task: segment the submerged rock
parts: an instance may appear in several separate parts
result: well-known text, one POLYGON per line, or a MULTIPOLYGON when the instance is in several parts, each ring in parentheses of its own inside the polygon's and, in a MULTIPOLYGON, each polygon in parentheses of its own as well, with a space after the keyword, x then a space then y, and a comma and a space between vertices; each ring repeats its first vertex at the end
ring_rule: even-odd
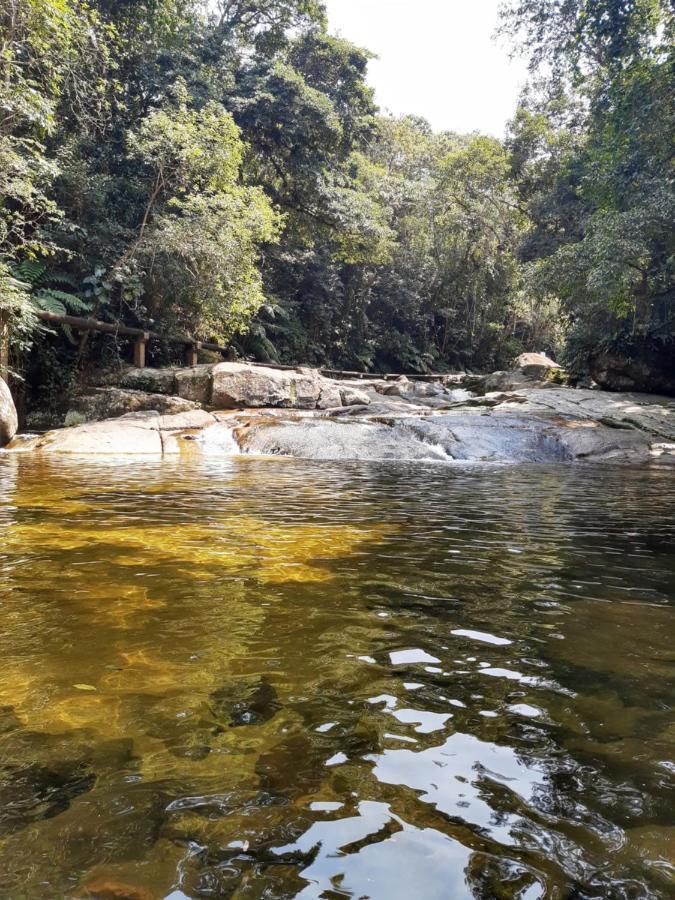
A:
POLYGON ((0 447, 10 442, 16 433, 18 426, 17 412, 8 386, 4 380, 0 377, 0 447))
POLYGON ((0 772, 0 830, 5 832, 19 830, 39 820, 51 818, 66 810, 73 799, 91 790, 96 780, 92 773, 76 767, 65 766, 59 770, 35 765, 29 765, 16 769, 9 767, 0 772))
POLYGON ((259 682, 251 684, 234 683, 223 687, 211 693, 210 698, 211 711, 216 719, 232 727, 238 727, 250 725, 258 725, 270 720, 278 712, 281 707, 276 690, 264 677, 259 682))

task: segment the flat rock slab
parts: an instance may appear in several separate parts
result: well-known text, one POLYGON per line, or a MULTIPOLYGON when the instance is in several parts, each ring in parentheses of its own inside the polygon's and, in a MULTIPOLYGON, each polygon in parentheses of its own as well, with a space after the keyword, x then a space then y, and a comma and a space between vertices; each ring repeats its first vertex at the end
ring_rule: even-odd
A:
POLYGON ((413 385, 407 379, 392 383, 363 382, 358 388, 321 378, 315 370, 278 370, 230 363, 184 371, 197 380, 208 376, 224 410, 212 413, 196 408, 170 415, 148 410, 113 419, 54 431, 32 439, 14 441, 7 449, 69 454, 157 455, 187 452, 187 448, 202 453, 281 455, 309 459, 444 462, 529 462, 544 463, 582 461, 623 464, 675 463, 675 400, 643 394, 621 394, 564 388, 525 388, 476 398, 461 390, 451 390, 435 385, 413 385), (233 408, 254 407, 252 412, 235 412, 233 408))
MULTIPOLYGON (((514 397, 526 401, 521 409, 538 410, 568 416, 578 420, 588 419, 619 427, 635 428, 647 435, 667 441, 675 441, 675 399, 648 394, 633 393, 621 394, 600 391, 561 389, 525 389, 516 391, 514 397)), ((507 412, 508 400, 500 409, 507 412)))
MULTIPOLYGON (((161 456, 165 451, 165 441, 177 433, 197 430, 215 424, 215 418, 201 409, 164 417, 155 411, 132 413, 115 419, 56 430, 35 438, 29 442, 23 441, 14 448, 22 451, 31 450, 41 453, 80 455, 90 455, 161 456)), ((170 451, 175 453, 173 440, 170 451)))
POLYGON ((533 413, 526 415, 511 413, 497 417, 489 413, 458 411, 450 414, 421 417, 329 418, 296 420, 252 419, 238 436, 244 452, 265 455, 286 455, 300 458, 334 460, 344 459, 446 462, 529 462, 548 463, 581 460, 645 463, 650 457, 650 439, 637 431, 613 429, 596 422, 586 420, 583 424, 574 420, 533 413))

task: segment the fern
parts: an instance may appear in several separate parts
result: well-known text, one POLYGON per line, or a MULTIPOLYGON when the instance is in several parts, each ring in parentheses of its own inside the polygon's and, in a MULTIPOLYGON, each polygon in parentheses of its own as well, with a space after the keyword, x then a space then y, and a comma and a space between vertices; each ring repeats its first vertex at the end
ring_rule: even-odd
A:
POLYGON ((76 293, 78 289, 78 282, 73 276, 66 272, 58 271, 48 271, 47 266, 43 261, 35 259, 25 259, 13 268, 12 274, 30 289, 30 298, 34 307, 59 315, 73 314, 80 315, 85 314, 91 311, 93 306, 76 293))
POLYGON ((57 272, 50 272, 47 280, 52 284, 64 285, 76 290, 78 289, 78 282, 73 276, 65 272, 55 271, 57 272))
POLYGON ((79 297, 71 293, 52 288, 46 288, 41 290, 33 295, 33 301, 41 308, 60 315, 64 315, 68 313, 77 314, 85 313, 91 311, 91 306, 79 297))
POLYGON ((67 314, 66 306, 60 301, 55 298, 50 296, 46 293, 37 296, 33 296, 32 300, 34 305, 39 309, 61 316, 67 314))
POLYGON ((31 285, 36 285, 43 276, 46 270, 46 265, 39 260, 33 259, 25 259, 14 268, 14 273, 18 279, 31 285))

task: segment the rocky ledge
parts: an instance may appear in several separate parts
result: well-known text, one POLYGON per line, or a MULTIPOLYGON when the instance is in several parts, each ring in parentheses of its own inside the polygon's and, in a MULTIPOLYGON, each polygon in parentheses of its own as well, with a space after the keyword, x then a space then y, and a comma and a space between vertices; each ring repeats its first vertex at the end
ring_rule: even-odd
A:
POLYGON ((95 389, 92 400, 78 398, 76 413, 98 419, 107 412, 109 418, 54 430, 43 435, 16 437, 5 450, 53 454, 152 456, 184 454, 232 454, 277 455, 313 459, 390 460, 436 462, 522 462, 675 463, 675 400, 646 394, 620 394, 558 387, 546 366, 503 374, 499 381, 511 389, 491 392, 496 377, 448 376, 440 382, 369 379, 336 382, 310 369, 282 370, 231 363, 185 370, 128 370, 117 385, 95 389))

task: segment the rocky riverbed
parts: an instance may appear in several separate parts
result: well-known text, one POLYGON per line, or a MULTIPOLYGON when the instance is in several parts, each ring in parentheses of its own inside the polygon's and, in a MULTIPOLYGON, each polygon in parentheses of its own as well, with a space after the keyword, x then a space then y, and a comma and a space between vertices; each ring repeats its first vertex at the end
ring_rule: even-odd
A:
POLYGON ((350 459, 434 462, 530 462, 675 463, 675 400, 654 395, 573 389, 558 385, 552 366, 530 355, 512 372, 480 377, 456 374, 436 381, 386 380, 381 379, 335 380, 308 368, 282 370, 233 362, 187 369, 129 370, 75 400, 65 420, 74 424, 39 435, 22 435, 11 441, 4 452, 31 452, 43 454, 168 455, 201 453, 270 455, 317 459, 350 459))

